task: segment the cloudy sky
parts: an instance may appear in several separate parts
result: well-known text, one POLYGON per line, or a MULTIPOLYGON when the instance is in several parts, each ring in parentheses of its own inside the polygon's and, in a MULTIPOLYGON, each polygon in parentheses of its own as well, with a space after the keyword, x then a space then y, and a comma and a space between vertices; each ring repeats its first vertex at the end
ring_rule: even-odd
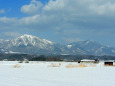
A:
POLYGON ((3 39, 11 39, 19 36, 24 34, 28 34, 36 36, 47 39, 53 41, 57 43, 69 43, 77 41, 86 40, 91 40, 103 43, 103 44, 113 46, 115 47, 115 0, 0 0, 0 38, 3 39))

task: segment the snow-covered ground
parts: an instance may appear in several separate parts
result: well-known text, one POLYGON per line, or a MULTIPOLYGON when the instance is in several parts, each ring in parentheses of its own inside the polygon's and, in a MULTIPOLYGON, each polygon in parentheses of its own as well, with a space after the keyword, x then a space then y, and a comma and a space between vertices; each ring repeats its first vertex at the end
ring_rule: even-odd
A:
POLYGON ((13 62, 9 61, 0 61, 0 86, 115 86, 115 67, 105 67, 102 62, 98 64, 87 64, 79 65, 78 63, 74 62, 38 62, 22 63, 18 63, 17 61, 13 62))

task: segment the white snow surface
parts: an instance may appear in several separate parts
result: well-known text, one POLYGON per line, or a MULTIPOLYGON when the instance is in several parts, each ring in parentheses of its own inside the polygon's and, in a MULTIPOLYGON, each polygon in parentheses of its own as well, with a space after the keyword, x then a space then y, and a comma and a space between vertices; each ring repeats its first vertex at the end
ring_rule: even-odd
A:
POLYGON ((71 45, 67 45, 67 48, 71 48, 73 46, 71 45))
POLYGON ((79 63, 73 62, 35 62, 37 61, 26 63, 19 63, 16 61, 0 61, 0 86, 115 86, 115 67, 105 67, 102 62, 96 65, 95 67, 91 66, 86 67, 82 68, 68 68, 65 66, 70 65, 76 65, 79 63), (61 66, 59 67, 53 67, 49 66, 52 64, 61 64, 61 66), (17 64, 21 66, 18 68, 13 67, 17 64))
POLYGON ((112 50, 113 53, 115 53, 115 50, 112 50))

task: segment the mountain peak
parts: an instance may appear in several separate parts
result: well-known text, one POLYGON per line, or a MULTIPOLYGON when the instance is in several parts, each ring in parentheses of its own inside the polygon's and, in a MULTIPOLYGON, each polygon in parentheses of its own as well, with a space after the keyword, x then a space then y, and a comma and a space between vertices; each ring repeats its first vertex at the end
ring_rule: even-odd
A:
MULTIPOLYGON (((115 55, 115 48, 108 47, 104 46, 101 44, 97 42, 89 40, 76 42, 72 43, 68 45, 63 45, 55 44, 54 42, 44 39, 39 38, 39 37, 26 34, 23 35, 15 39, 10 40, 6 41, 7 40, 2 41, 1 39, 0 44, 1 46, 0 47, 1 49, 5 49, 0 51, 2 52, 7 49, 7 50, 11 51, 16 52, 26 53, 35 54, 63 54, 61 53, 66 54, 77 55, 75 54, 82 55, 115 55)), ((13 52, 9 52, 11 53, 13 52)))
POLYGON ((27 45, 36 46, 42 46, 53 45, 54 43, 50 41, 45 39, 41 39, 38 37, 26 34, 25 34, 21 36, 13 40, 12 39, 12 44, 15 46, 21 46, 19 45, 29 46, 27 45))
POLYGON ((25 38, 23 37, 32 38, 38 38, 38 37, 26 34, 23 35, 18 38, 25 38))
POLYGON ((21 36, 21 38, 25 38, 24 37, 32 39, 37 39, 45 43, 45 42, 51 44, 52 44, 54 43, 50 41, 45 39, 40 39, 39 37, 26 34, 25 34, 21 36))
POLYGON ((25 34, 21 36, 26 36, 29 37, 33 35, 25 34))

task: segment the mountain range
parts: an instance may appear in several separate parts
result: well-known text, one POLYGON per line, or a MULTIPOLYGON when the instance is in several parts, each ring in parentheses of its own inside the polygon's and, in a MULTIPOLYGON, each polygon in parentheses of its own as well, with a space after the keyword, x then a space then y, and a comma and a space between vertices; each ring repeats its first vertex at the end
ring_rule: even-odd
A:
POLYGON ((6 40, 0 39, 0 53, 21 53, 21 54, 23 53, 28 54, 47 55, 99 55, 97 56, 102 55, 115 55, 115 48, 113 47, 111 47, 105 46, 97 42, 89 40, 76 42, 68 44, 69 45, 64 45, 55 43, 51 41, 45 39, 41 39, 38 37, 30 35, 25 34, 21 36, 11 40, 6 40))

